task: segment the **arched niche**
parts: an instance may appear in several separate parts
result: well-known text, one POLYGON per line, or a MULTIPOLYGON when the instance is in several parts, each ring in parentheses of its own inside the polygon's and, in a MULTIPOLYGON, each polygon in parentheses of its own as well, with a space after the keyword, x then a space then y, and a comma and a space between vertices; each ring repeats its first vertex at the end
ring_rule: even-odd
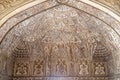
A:
POLYGON ((120 55, 119 50, 120 44, 119 30, 120 23, 115 19, 111 16, 100 10, 94 7, 77 0, 48 0, 23 11, 10 18, 1 28, 0 31, 1 41, 0 45, 1 55, 8 55, 1 58, 1 61, 4 66, 1 69, 1 74, 5 80, 10 80, 8 79, 17 80, 30 80, 28 79, 35 80, 59 80, 57 79, 64 80, 114 80, 119 79, 119 68, 120 64, 118 64, 120 55))

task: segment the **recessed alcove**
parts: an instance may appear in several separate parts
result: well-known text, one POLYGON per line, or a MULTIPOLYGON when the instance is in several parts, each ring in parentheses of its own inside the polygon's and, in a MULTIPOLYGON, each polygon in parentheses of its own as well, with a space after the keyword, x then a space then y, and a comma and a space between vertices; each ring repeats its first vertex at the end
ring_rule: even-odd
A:
MULTIPOLYGON (((96 14, 98 10, 99 14, 98 15, 102 14, 102 10, 100 13, 98 9, 93 7, 91 8, 89 7, 90 5, 85 4, 81 2, 77 2, 77 0, 64 0, 66 1, 60 0, 57 1, 53 0, 48 0, 48 1, 41 3, 30 8, 14 16, 3 25, 3 27, 11 27, 4 36, 0 44, 0 51, 1 57, 0 64, 4 66, 0 66, 1 78, 1 79, 6 80, 119 80, 119 60, 120 55, 119 50, 119 42, 120 38, 118 34, 113 28, 113 26, 108 24, 103 20, 95 16, 97 14, 93 15, 85 11, 82 9, 86 10, 90 8, 89 10, 91 11, 96 9, 96 14), (84 7, 79 7, 79 6, 83 6, 84 7), (16 24, 13 23, 15 22, 16 24)), ((107 19, 108 15, 104 13, 103 17, 107 16, 107 19)), ((108 19, 112 20, 112 16, 108 19)), ((3 28, 3 30, 8 30, 5 28, 3 28)))

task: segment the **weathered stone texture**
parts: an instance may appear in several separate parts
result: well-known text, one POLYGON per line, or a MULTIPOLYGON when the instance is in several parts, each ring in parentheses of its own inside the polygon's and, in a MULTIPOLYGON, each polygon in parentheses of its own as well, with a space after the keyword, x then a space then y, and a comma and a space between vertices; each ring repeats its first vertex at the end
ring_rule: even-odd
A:
MULTIPOLYGON (((1 51, 0 56, 0 64, 2 64, 5 66, 0 66, 0 73, 1 75, 5 74, 7 78, 9 77, 13 80, 115 80, 119 80, 119 73, 120 73, 119 69, 120 64, 118 64, 120 60, 120 55, 119 51, 120 45, 120 39, 118 27, 119 29, 120 23, 118 22, 110 16, 99 10, 76 0, 58 0, 57 2, 53 0, 49 0, 24 11, 16 15, 6 22, 0 30, 1 41, 0 48, 1 51)), ((8 80, 3 77, 2 76, 3 80, 8 80)))

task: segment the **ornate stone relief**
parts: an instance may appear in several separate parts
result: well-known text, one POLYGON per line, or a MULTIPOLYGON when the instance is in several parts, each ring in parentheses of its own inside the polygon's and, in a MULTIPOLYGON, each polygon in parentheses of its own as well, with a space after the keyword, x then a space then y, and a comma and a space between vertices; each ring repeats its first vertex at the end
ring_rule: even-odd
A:
POLYGON ((30 67, 29 63, 27 63, 23 61, 24 62, 16 62, 15 64, 14 75, 17 76, 28 76, 29 74, 29 65, 30 67))
MULTIPOLYGON (((104 75, 106 72, 103 70, 107 69, 102 66, 104 65, 97 65, 97 62, 95 66, 95 67, 90 66, 90 63, 93 64, 91 57, 94 53, 90 53, 89 48, 91 48, 87 45, 91 44, 93 46, 92 51, 96 46, 97 45, 92 43, 95 41, 89 42, 88 41, 90 40, 86 40, 93 38, 88 34, 87 36, 86 33, 89 33, 89 30, 92 30, 83 23, 80 23, 74 24, 78 21, 75 22, 71 19, 78 16, 80 20, 80 18, 79 14, 83 15, 81 11, 78 15, 78 11, 72 8, 68 7, 64 5, 60 5, 60 6, 54 8, 42 13, 37 15, 36 19, 36 23, 32 24, 28 24, 23 26, 24 22, 21 23, 9 32, 12 32, 9 34, 13 34, 19 37, 20 37, 18 41, 19 41, 18 45, 12 50, 14 54, 15 63, 14 64, 14 79, 15 77, 26 76, 36 76, 32 78, 41 77, 48 77, 48 76, 52 78, 53 76, 57 78, 58 77, 65 79, 67 79, 63 77, 75 77, 79 76, 81 80, 87 79, 91 78, 92 74, 89 73, 93 72, 92 68, 96 69, 95 70, 95 75, 104 75), (21 36, 16 35, 17 32, 21 36), (88 76, 86 78, 82 77, 84 76, 88 76), (19 32, 19 28, 21 31, 23 32, 19 32), (70 73, 74 71, 74 74, 70 73), (44 19, 42 20, 39 22, 40 19, 44 19), (72 13, 67 13, 69 11, 72 13), (44 15, 45 13, 45 16, 41 16, 44 15), (13 31, 16 30, 16 32, 13 31), (58 14, 61 13, 63 14, 58 14)), ((103 50, 104 46, 101 46, 96 48, 102 52, 101 47, 102 47, 103 50)), ((8 35, 7 37, 6 35, 6 39, 9 38, 8 36, 14 37, 15 36, 8 35)), ((98 37, 99 33, 98 35, 97 35, 93 37, 98 37)), ((73 19, 77 20, 77 18, 73 19)), ((97 38, 93 39, 97 40, 97 38)), ((27 21, 30 19, 26 20, 27 21)), ((7 43, 6 46, 7 48, 7 43)), ((101 44, 96 44, 99 45, 101 44)), ((102 55, 103 51, 101 54, 102 55)))
POLYGON ((38 60, 40 59, 36 60, 34 63, 34 65, 33 69, 34 67, 33 74, 36 76, 43 76, 44 74, 44 60, 40 60, 42 59, 38 60))
MULTIPOLYGON (((112 43, 108 40, 110 40, 114 39, 110 37, 113 35, 109 32, 112 31, 110 32, 114 31, 107 25, 103 22, 97 18, 89 14, 70 6, 66 6, 67 0, 58 0, 58 2, 63 4, 52 7, 26 19, 14 26, 6 35, 0 45, 0 48, 8 53, 13 57, 13 68, 14 73, 11 74, 14 76, 9 76, 14 80, 109 80, 109 76, 106 74, 109 74, 107 69, 109 60, 105 60, 105 59, 107 55, 113 55, 109 52, 111 52, 111 48, 109 48, 108 44, 112 43), (96 59, 99 57, 101 59, 96 59)), ((47 1, 45 4, 49 4, 47 1)))
POLYGON ((94 67, 95 71, 94 69, 94 74, 98 76, 103 75, 107 74, 106 73, 106 70, 105 72, 106 68, 105 63, 101 62, 100 64, 100 62, 96 62, 94 65, 95 69, 94 67))
POLYGON ((89 67, 89 65, 87 61, 81 61, 81 63, 79 65, 79 75, 85 76, 90 74, 89 67))

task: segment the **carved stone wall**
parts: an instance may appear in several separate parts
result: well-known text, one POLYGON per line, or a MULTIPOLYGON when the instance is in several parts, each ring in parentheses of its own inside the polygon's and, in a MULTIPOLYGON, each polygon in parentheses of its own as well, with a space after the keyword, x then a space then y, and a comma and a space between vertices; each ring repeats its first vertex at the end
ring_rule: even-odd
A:
POLYGON ((110 7, 119 12, 120 12, 120 0, 90 0, 93 1, 99 2, 110 7))
MULTIPOLYGON (((6 34, 1 42, 0 47, 1 53, 7 53, 5 62, 1 61, 5 66, 1 68, 6 68, 6 71, 2 72, 3 73, 7 76, 11 78, 11 80, 112 80, 114 77, 110 75, 117 73, 116 78, 119 72, 114 65, 114 64, 118 63, 119 61, 115 63, 114 60, 116 55, 114 55, 117 49, 115 44, 119 43, 119 41, 114 43, 114 39, 118 40, 116 31, 103 21, 96 17, 86 12, 75 7, 75 6, 79 7, 77 6, 81 3, 74 0, 64 0, 51 1, 51 0, 38 5, 39 6, 44 6, 44 8, 38 13, 29 17, 28 17, 15 25, 6 34), (71 4, 72 6, 68 5, 71 4), (50 6, 53 5, 52 7, 50 6)), ((20 19, 23 17, 26 17, 26 12, 28 16, 32 14, 32 11, 30 14, 28 9, 28 12, 26 11, 25 15, 22 15, 20 19)), ((37 10, 37 8, 33 7, 32 10, 37 10)), ((15 21, 17 16, 14 17, 15 21)), ((6 79, 4 78, 4 80, 8 80, 6 79)), ((118 58, 116 59, 119 59, 119 55, 118 58)))
POLYGON ((17 8, 31 2, 35 0, 0 0, 0 20, 8 14, 17 8))

